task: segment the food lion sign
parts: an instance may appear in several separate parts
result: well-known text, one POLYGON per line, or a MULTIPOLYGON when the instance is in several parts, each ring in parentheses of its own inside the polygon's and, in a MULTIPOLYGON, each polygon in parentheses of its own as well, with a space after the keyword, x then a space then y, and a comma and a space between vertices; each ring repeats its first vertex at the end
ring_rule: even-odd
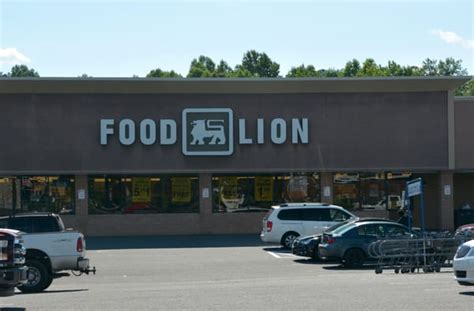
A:
MULTIPOLYGON (((232 108, 187 108, 182 111, 182 153, 187 156, 228 156, 234 153, 234 120, 232 108)), ((113 119, 100 119, 100 144, 104 146, 108 145, 111 137, 117 136, 120 143, 126 146, 134 144, 138 141, 145 145, 153 145, 158 143, 162 145, 172 145, 177 143, 177 122, 172 119, 162 119, 157 122, 151 119, 144 119, 137 124, 133 119, 123 119, 117 122, 113 119)), ((309 144, 309 126, 307 118, 293 118, 288 122, 281 118, 275 118, 268 122, 261 118, 256 118, 256 133, 246 133, 247 119, 240 118, 238 122, 238 137, 237 141, 239 145, 264 144, 266 139, 270 138, 271 142, 275 144, 283 144, 290 140, 292 144, 309 144)))

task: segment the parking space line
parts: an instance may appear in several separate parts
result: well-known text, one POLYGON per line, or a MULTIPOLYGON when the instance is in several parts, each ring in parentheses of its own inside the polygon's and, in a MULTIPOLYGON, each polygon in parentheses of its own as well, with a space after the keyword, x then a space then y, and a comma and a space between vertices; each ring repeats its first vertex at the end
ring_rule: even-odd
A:
POLYGON ((283 257, 281 257, 275 253, 270 251, 268 251, 266 252, 276 258, 280 259, 283 257))
POLYGON ((300 257, 290 253, 276 253, 271 251, 267 251, 270 255, 278 259, 291 258, 295 258, 300 257))

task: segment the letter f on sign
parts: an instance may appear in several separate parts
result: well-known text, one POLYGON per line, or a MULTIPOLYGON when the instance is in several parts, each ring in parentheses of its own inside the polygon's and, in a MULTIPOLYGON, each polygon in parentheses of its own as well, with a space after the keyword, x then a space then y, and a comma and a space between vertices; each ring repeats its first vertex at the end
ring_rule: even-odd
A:
POLYGON ((108 135, 110 135, 114 134, 114 127, 113 129, 114 124, 114 120, 112 119, 101 119, 100 122, 100 144, 103 145, 107 145, 108 143, 108 135))

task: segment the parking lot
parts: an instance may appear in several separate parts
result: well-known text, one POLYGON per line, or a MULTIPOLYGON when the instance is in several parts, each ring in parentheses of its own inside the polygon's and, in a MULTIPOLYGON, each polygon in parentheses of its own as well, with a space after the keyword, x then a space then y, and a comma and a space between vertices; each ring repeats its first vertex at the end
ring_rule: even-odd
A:
POLYGON ((22 294, 18 292, 15 296, 0 299, 0 310, 203 310, 430 310, 471 310, 474 302, 474 287, 461 287, 454 281, 451 269, 445 269, 441 273, 395 274, 391 270, 377 276, 371 268, 352 270, 343 269, 336 264, 323 264, 295 256, 275 245, 267 245, 260 242, 257 236, 244 235, 240 236, 224 236, 97 238, 88 240, 88 256, 99 271, 96 275, 79 277, 73 276, 56 280, 45 292, 37 294, 22 294))

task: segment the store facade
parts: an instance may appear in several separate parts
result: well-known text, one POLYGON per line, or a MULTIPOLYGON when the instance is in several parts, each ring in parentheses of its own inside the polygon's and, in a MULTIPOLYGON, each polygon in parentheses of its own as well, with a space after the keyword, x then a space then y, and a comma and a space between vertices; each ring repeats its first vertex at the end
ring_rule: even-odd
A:
MULTIPOLYGON (((1 79, 0 85, 0 215, 40 210, 61 213, 67 224, 80 229, 89 235, 125 235, 243 233, 258 232, 265 212, 273 205, 288 202, 324 202, 338 204, 359 214, 396 218, 406 181, 419 177, 424 179, 428 227, 434 229, 451 229, 462 220, 457 211, 467 204, 474 204, 474 160, 470 140, 473 136, 474 98, 454 98, 452 90, 469 79, 465 78, 307 79, 180 79, 176 80, 126 79, 1 79)), ((415 222, 419 217, 415 206, 415 222)))

